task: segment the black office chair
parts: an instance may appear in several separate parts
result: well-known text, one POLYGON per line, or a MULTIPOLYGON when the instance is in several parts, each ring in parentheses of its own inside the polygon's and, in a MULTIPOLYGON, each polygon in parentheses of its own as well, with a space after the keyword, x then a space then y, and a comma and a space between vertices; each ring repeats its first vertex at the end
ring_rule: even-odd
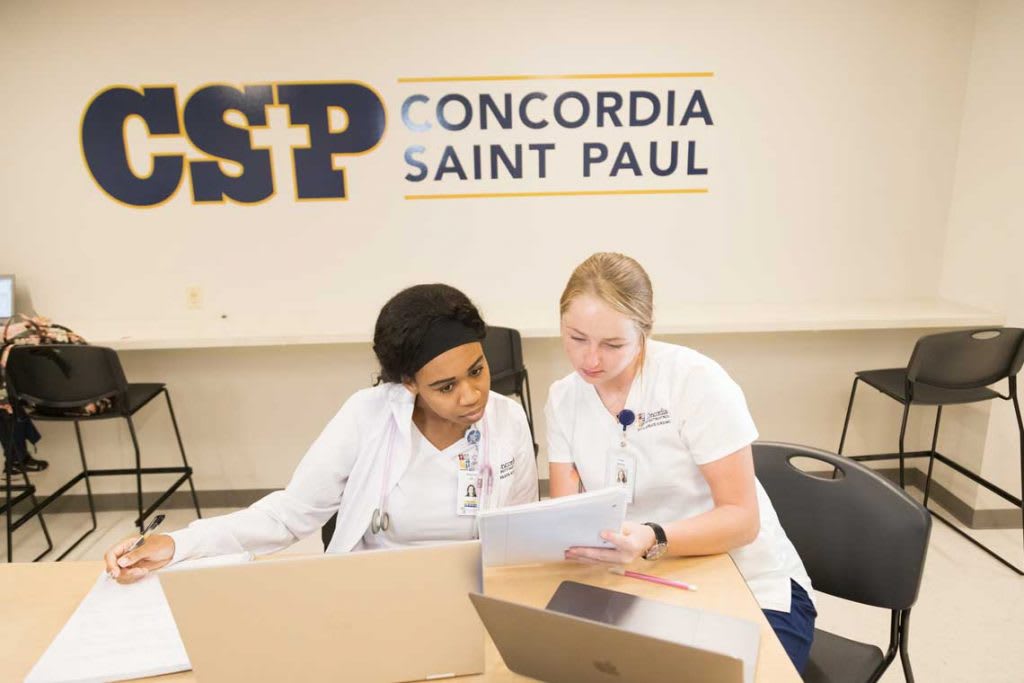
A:
MULTIPOLYGON (((858 382, 862 381, 902 404, 903 410, 898 453, 852 456, 856 460, 867 461, 899 459, 899 480, 901 488, 905 486, 905 458, 929 457, 929 461, 924 490, 924 506, 928 505, 934 462, 937 460, 982 486, 1020 509, 1024 520, 1022 500, 938 452, 936 448, 943 406, 1000 399, 1013 401, 1019 431, 1021 476, 1024 486, 1024 427, 1017 392, 1017 375, 1024 364, 1024 328, 988 328, 941 333, 924 336, 917 341, 907 367, 856 372, 837 453, 843 452, 858 382), (904 441, 910 405, 932 405, 937 407, 930 451, 905 452, 904 441), (1004 379, 1008 381, 1008 393, 1002 394, 987 387, 1004 379)), ((943 523, 1017 573, 1024 575, 1024 571, 937 513, 931 512, 943 523)))
POLYGON ((539 450, 536 442, 528 376, 528 372, 523 361, 521 334, 516 330, 511 328, 488 326, 486 336, 482 342, 483 348, 491 373, 491 390, 507 396, 516 395, 524 407, 536 456, 539 450))
POLYGON ((914 682, 909 656, 909 617, 919 591, 932 523, 927 510, 898 487, 865 466, 838 455, 802 446, 780 443, 756 442, 753 446, 755 473, 771 500, 781 524, 799 554, 816 591, 864 604, 891 610, 889 644, 885 654, 880 648, 816 629, 804 680, 810 683, 864 683, 878 680, 899 652, 907 682, 914 682), (823 471, 810 473, 792 463, 797 457, 811 459, 823 471))
MULTIPOLYGON (((38 514, 77 483, 84 481, 93 526, 56 559, 62 559, 96 528, 95 506, 89 478, 96 476, 131 475, 136 476, 138 517, 134 522, 141 531, 147 519, 182 483, 188 482, 197 516, 202 516, 192 480, 192 469, 188 464, 168 390, 164 384, 128 384, 116 353, 111 349, 91 345, 54 345, 13 347, 9 356, 5 376, 9 398, 17 414, 23 415, 30 411, 33 420, 73 422, 82 466, 82 470, 17 521, 11 519, 11 505, 7 506, 8 561, 12 560, 11 532, 32 517, 38 514), (183 462, 182 466, 142 468, 139 445, 132 416, 162 392, 165 396, 183 462), (135 468, 90 470, 86 462, 79 422, 119 418, 127 421, 135 453, 135 468), (179 478, 147 508, 143 507, 142 474, 180 474, 179 478), (109 401, 109 409, 93 414, 84 414, 85 407, 109 401)), ((7 477, 7 501, 11 498, 10 478, 7 477)))

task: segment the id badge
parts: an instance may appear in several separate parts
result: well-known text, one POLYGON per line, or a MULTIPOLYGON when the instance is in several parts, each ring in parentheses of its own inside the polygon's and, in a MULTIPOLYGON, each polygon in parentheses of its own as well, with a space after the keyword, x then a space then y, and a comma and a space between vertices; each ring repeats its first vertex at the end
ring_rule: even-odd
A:
POLYGON ((627 490, 627 503, 634 503, 636 472, 636 458, 627 445, 618 445, 608 450, 607 456, 605 481, 607 486, 618 486, 627 490))
POLYGON ((479 438, 479 432, 476 432, 476 440, 470 439, 471 447, 458 455, 458 472, 456 492, 456 516, 474 516, 479 512, 483 483, 479 466, 480 449, 477 445, 479 438))
POLYGON ((456 498, 456 515, 461 516, 475 516, 479 510, 482 482, 477 470, 463 470, 458 471, 456 498))

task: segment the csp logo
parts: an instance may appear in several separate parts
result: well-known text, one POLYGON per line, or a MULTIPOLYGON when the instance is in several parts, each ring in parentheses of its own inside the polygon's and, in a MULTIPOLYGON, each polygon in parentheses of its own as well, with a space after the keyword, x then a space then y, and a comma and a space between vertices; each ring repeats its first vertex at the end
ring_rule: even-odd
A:
POLYGON ((297 200, 346 199, 345 170, 335 168, 335 156, 364 154, 375 148, 383 137, 387 118, 381 96, 368 85, 356 82, 325 83, 285 83, 236 86, 210 85, 196 90, 180 108, 174 86, 132 87, 115 86, 102 91, 89 103, 82 120, 81 139, 84 160, 93 178, 110 197, 129 206, 152 207, 169 199, 178 191, 187 163, 194 203, 220 203, 227 199, 246 204, 263 201, 275 193, 270 149, 253 143, 253 133, 270 127, 266 107, 285 107, 289 118, 285 128, 308 131, 308 141, 289 143, 297 200), (152 171, 143 177, 131 167, 126 128, 132 117, 140 118, 152 140, 185 139, 206 158, 188 161, 183 153, 152 153, 152 171))

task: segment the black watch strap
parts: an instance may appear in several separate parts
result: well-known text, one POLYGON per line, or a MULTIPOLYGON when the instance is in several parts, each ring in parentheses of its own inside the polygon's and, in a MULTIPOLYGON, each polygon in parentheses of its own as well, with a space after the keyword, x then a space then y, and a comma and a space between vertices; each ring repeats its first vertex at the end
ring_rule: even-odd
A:
POLYGON ((659 524, 652 522, 645 522, 644 525, 648 526, 655 532, 656 544, 667 544, 667 536, 663 528, 659 524))
POLYGON ((655 535, 655 543, 649 548, 645 552, 642 556, 644 560, 656 560, 663 556, 667 549, 667 536, 663 528, 658 524, 651 522, 643 523, 652 529, 655 535))

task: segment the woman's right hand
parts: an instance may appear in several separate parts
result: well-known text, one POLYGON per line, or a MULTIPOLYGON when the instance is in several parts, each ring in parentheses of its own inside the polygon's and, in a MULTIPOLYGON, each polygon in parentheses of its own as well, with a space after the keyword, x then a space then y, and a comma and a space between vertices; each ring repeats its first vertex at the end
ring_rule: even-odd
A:
POLYGON ((146 576, 150 572, 166 566, 173 558, 175 547, 174 539, 166 534, 150 534, 138 548, 129 552, 129 549, 140 537, 136 534, 121 541, 107 550, 104 557, 108 574, 122 584, 132 583, 146 576))

